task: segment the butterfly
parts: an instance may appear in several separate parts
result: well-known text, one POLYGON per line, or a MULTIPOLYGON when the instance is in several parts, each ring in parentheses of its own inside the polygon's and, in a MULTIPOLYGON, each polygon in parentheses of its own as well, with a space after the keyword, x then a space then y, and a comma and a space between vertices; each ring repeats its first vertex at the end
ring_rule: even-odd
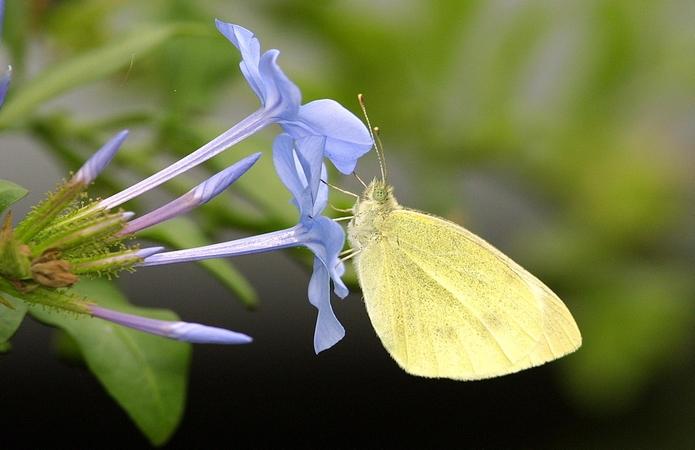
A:
POLYGON ((382 169, 382 179, 372 181, 355 203, 347 231, 357 274, 370 320, 383 345, 397 363, 408 373, 419 376, 471 380, 500 376, 543 364, 575 351, 581 344, 581 334, 570 312, 560 299, 542 282, 483 239, 455 223, 436 216, 403 207, 397 201, 383 169, 383 150, 377 140, 377 151, 382 169))

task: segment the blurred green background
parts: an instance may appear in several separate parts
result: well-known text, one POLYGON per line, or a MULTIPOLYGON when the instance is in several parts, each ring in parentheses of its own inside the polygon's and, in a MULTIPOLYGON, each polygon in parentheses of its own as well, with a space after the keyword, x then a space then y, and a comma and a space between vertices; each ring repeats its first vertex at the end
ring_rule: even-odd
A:
MULTIPOLYGON (((28 143, 63 172, 74 169, 113 132, 127 126, 135 133, 96 189, 109 193, 196 148, 257 108, 257 100, 238 72, 238 53, 214 28, 213 17, 240 24, 257 32, 264 49, 280 48, 280 65, 302 90, 304 99, 334 98, 357 113, 356 93, 365 93, 372 122, 381 128, 389 167, 400 203, 453 219, 495 244, 553 288, 573 312, 585 339, 581 350, 559 362, 503 382, 504 393, 522 389, 535 394, 498 405, 500 422, 483 424, 479 434, 456 442, 457 429, 430 442, 425 439, 381 441, 381 448, 409 442, 491 445, 542 447, 691 447, 695 444, 695 25, 695 2, 690 0, 438 1, 252 1, 8 0, 1 61, 13 63, 13 83, 0 119, 0 175, 34 190, 51 188, 55 180, 18 179, 13 169, 30 164, 14 146, 28 143), (524 440, 500 437, 509 414, 523 415, 529 402, 554 414, 550 435, 544 423, 529 419, 524 440)), ((226 198, 215 201, 178 225, 194 229, 199 242, 275 229, 296 220, 286 192, 271 173, 270 149, 273 133, 266 131, 215 159, 206 168, 167 184, 168 196, 186 190, 207 173, 256 150, 264 150, 263 164, 244 177, 226 198)), ((230 264, 213 268, 239 299, 253 301, 253 289, 230 264)), ((460 402, 469 415, 492 407, 484 394, 460 402)), ((377 174, 374 154, 360 162, 359 173, 367 179, 377 174)), ((171 444, 200 441, 184 420, 184 429, 171 444)), ((360 365, 358 350, 341 356, 343 364, 360 365)), ((418 380, 417 395, 425 396, 435 381, 418 380)), ((304 278, 300 276, 299 297, 281 300, 303 306, 304 278)), ((335 416, 347 433, 353 423, 349 414, 335 416)), ((355 180, 332 177, 336 184, 358 190, 355 180)), ((367 441, 345 436, 344 446, 366 446, 367 441)), ((272 281, 275 274, 253 275, 241 268, 246 277, 272 281)), ((279 301, 261 296, 261 306, 267 310, 279 301)), ((132 206, 137 210, 162 199, 154 197, 132 206)), ((351 200, 334 195, 331 202, 346 207, 351 200)), ((491 382, 463 383, 470 392, 491 382)), ((291 410, 290 394, 277 400, 291 410)), ((309 328, 314 311, 303 308, 309 328)), ((186 245, 161 235, 171 246, 186 245)), ((368 328, 366 313, 355 317, 368 328)), ((343 319, 349 334, 355 325, 343 319)), ((148 274, 136 274, 143 285, 148 274)))

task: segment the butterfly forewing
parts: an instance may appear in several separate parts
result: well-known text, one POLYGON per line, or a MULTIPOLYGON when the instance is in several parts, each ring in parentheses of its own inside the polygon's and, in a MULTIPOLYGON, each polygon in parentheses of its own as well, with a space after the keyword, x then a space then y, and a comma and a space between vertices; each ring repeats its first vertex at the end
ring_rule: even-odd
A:
POLYGON ((581 340, 573 319, 560 300, 538 280, 482 239, 455 224, 433 216, 406 209, 390 211, 378 225, 379 238, 364 246, 358 260, 358 273, 371 320, 378 335, 393 358, 408 372, 423 376, 462 379, 486 378, 516 371, 559 357, 577 348, 581 340))

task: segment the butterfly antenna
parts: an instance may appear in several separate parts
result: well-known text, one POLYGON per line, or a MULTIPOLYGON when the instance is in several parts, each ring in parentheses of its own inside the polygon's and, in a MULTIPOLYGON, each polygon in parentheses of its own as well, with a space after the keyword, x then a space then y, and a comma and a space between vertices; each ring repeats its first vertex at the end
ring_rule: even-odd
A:
POLYGON ((357 180, 361 183, 364 188, 367 188, 367 186, 365 182, 359 176, 354 170, 353 173, 353 174, 357 180))
POLYGON ((380 131, 379 127, 374 127, 373 132, 374 130, 374 135, 376 139, 375 142, 375 146, 377 150, 377 154, 379 157, 379 162, 382 175, 382 179, 385 184, 386 182, 386 168, 385 170, 386 165, 383 144, 380 137, 380 131))
POLYGON ((366 104, 364 99, 364 95, 360 93, 358 96, 358 101, 368 126, 369 132, 373 142, 375 150, 376 150, 381 172, 383 182, 386 183, 385 159, 383 153, 383 147, 380 140, 378 136, 378 127, 372 128, 366 109, 366 104), (376 131, 376 139, 375 137, 375 133, 376 131))

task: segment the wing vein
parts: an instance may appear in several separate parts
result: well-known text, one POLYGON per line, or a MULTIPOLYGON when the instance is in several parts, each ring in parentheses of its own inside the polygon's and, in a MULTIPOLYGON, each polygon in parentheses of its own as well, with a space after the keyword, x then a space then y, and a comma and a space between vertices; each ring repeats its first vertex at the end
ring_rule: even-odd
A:
MULTIPOLYGON (((405 321, 405 316, 403 307, 403 303, 399 295, 397 294, 399 310, 400 309, 402 322, 400 328, 398 325, 398 321, 395 312, 395 307, 394 302, 390 302, 391 310, 391 317, 392 327, 395 333, 397 333, 401 335, 404 346, 404 364, 407 368, 409 361, 409 349, 407 331, 405 321)), ((389 292, 388 298, 394 298, 390 291, 392 283, 399 292, 401 292, 400 285, 394 278, 392 272, 391 267, 383 256, 383 251, 381 251, 382 263, 387 273, 387 277, 390 281, 386 283, 386 287, 389 292)))
POLYGON ((475 311, 463 302, 453 290, 451 290, 447 283, 443 283, 436 273, 430 271, 418 262, 408 250, 402 249, 402 251, 408 258, 411 261, 422 271, 431 278, 437 282, 437 284, 451 294, 455 299, 459 299, 459 302, 482 326, 485 331, 489 334, 496 347, 500 350, 501 353, 513 366, 514 362, 501 345, 497 337, 488 326, 475 311))
MULTIPOLYGON (((417 246, 409 242, 400 242, 401 246, 405 245, 410 247, 414 250, 419 251, 431 257, 441 261, 445 261, 445 257, 423 248, 417 246)), ((513 316, 509 316, 509 319, 513 320, 520 330, 530 338, 537 342, 539 339, 526 330, 520 322, 513 316)), ((414 260, 409 254, 409 259, 414 260)), ((524 280, 524 278, 521 279, 524 280)))

